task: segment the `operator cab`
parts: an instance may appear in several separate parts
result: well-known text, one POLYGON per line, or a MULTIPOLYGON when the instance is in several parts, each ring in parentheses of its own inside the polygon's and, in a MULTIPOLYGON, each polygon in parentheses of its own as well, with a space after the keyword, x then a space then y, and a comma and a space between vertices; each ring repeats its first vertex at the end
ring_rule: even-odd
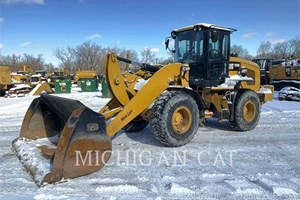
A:
MULTIPOLYGON (((225 78, 228 77, 228 71, 230 52, 230 33, 237 30, 216 25, 201 23, 195 25, 173 30, 171 33, 171 37, 175 40, 175 49, 171 51, 175 54, 175 61, 182 63, 189 64, 190 68, 190 85, 199 88, 211 87, 219 85, 224 82, 225 78)), ((166 46, 168 49, 169 40, 167 37, 166 42, 166 46)))

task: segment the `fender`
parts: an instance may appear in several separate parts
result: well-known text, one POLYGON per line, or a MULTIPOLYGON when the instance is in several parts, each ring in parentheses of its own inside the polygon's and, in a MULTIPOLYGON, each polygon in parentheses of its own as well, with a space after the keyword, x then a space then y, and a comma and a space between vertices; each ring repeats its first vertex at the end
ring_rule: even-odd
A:
POLYGON ((190 87, 174 86, 169 86, 167 90, 171 91, 172 90, 181 90, 188 94, 192 96, 198 105, 199 109, 200 112, 205 110, 205 109, 209 109, 208 108, 202 96, 197 92, 191 88, 190 87))

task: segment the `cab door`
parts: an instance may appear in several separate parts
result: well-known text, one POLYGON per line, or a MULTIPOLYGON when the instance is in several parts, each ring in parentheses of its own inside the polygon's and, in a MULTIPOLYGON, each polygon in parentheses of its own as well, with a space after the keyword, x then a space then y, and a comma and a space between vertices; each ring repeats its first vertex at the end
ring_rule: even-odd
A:
POLYGON ((213 29, 210 29, 208 35, 208 65, 207 76, 211 83, 211 86, 215 86, 220 84, 224 82, 225 77, 229 76, 228 75, 229 57, 229 35, 230 34, 225 31, 213 29))

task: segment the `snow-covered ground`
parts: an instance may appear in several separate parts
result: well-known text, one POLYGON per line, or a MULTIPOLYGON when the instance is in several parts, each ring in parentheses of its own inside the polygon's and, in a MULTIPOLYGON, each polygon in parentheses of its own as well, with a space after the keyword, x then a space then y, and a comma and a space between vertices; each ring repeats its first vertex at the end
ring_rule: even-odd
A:
MULTIPOLYGON (((14 138, 18 137, 22 120, 27 109, 34 97, 25 97, 21 98, 9 99, 0 98, 0 199, 141 199, 221 199, 300 199, 300 102, 277 101, 276 96, 273 101, 266 103, 262 108, 262 112, 259 124, 254 130, 247 132, 234 132, 227 128, 226 124, 218 122, 212 119, 207 121, 206 126, 199 128, 198 133, 190 143, 182 147, 176 148, 163 147, 156 141, 150 131, 150 127, 146 127, 143 131, 129 134, 121 131, 113 141, 113 154, 107 166, 94 174, 70 180, 59 184, 49 185, 39 188, 25 170, 19 160, 13 153, 11 147, 11 142, 14 138)), ((58 95, 77 99, 97 112, 109 99, 103 99, 100 92, 90 93, 81 93, 75 87, 71 94, 58 95)))

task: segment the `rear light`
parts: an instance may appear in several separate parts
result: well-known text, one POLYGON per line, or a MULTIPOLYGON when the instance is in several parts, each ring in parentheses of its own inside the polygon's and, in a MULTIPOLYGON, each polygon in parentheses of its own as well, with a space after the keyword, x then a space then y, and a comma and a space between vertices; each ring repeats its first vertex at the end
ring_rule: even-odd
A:
POLYGON ((229 64, 229 70, 239 71, 238 70, 240 69, 241 65, 240 63, 236 62, 232 62, 230 63, 229 64))

